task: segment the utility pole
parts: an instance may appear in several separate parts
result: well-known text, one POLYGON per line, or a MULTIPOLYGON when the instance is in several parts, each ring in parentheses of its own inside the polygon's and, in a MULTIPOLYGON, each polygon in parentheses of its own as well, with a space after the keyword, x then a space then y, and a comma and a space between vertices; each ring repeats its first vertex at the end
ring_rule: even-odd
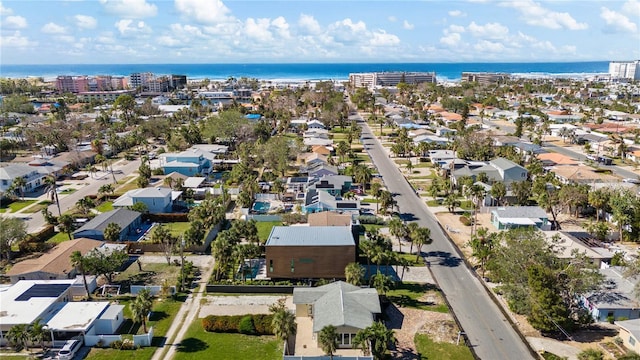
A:
POLYGON ((185 244, 184 235, 182 235, 181 238, 180 257, 181 255, 181 291, 184 291, 184 248, 185 244))

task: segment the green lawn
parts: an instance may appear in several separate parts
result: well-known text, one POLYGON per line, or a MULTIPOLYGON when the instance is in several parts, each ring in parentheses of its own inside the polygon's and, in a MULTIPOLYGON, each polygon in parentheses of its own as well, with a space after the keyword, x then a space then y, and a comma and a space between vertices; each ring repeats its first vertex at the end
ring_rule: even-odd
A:
POLYGON ((375 198, 363 198, 361 201, 361 203, 379 203, 379 200, 375 198))
POLYGON ((135 180, 134 181, 127 183, 119 187, 115 190, 114 195, 121 195, 127 192, 127 191, 137 189, 138 187, 135 180))
POLYGON ((254 336, 238 334, 220 333, 211 333, 205 332, 202 328, 201 321, 198 319, 191 324, 177 350, 174 360, 198 360, 202 359, 235 360, 253 359, 258 360, 269 360, 282 358, 282 343, 272 336, 254 336))
POLYGON ((61 189, 60 194, 71 194, 77 191, 77 189, 73 188, 68 188, 66 189, 62 190, 61 189))
POLYGON ((46 241, 46 242, 54 244, 58 244, 64 241, 70 240, 68 234, 63 232, 58 232, 60 233, 57 233, 46 241))
MULTIPOLYGON (((154 326, 154 335, 151 347, 147 347, 136 350, 120 350, 96 348, 92 348, 86 359, 91 360, 127 360, 131 359, 142 360, 150 359, 157 348, 165 339, 164 338, 180 307, 183 302, 170 300, 156 301, 147 327, 154 326)), ((126 320, 123 327, 124 331, 128 331, 127 324, 130 320, 126 320)), ((131 314, 127 306, 124 313, 125 317, 131 314)), ((121 301, 120 303, 126 305, 130 301, 121 301)))
POLYGON ((173 222, 171 223, 163 223, 163 224, 166 228, 170 230, 170 233, 174 236, 179 236, 188 230, 190 226, 190 222, 173 222))
MULTIPOLYGON (((416 257, 416 254, 403 253, 399 253, 398 256, 409 261, 411 267, 412 266, 422 267, 426 266, 423 260, 420 258, 416 261, 417 255, 416 257)), ((403 247, 403 251, 409 250, 411 248, 409 247, 403 247)), ((415 246, 414 249, 415 251, 415 246)))
POLYGON ((101 212, 107 212, 113 210, 113 202, 111 201, 105 201, 95 208, 95 209, 101 212))
POLYGON ((6 206, 1 207, 0 209, 4 210, 9 209, 14 213, 36 202, 34 201, 36 200, 19 200, 11 203, 6 206))
POLYGON ((258 236, 260 240, 261 243, 263 243, 267 240, 272 228, 275 226, 280 226, 283 224, 280 222, 277 221, 273 222, 256 222, 256 226, 258 231, 258 236))
POLYGON ((470 349, 462 343, 459 345, 448 343, 440 343, 432 341, 427 335, 421 334, 416 334, 414 341, 416 345, 416 350, 421 357, 419 358, 426 360, 470 360, 474 359, 470 349))
POLYGON ((444 313, 449 313, 448 309, 441 296, 440 292, 441 291, 431 284, 403 283, 398 283, 393 289, 387 292, 387 298, 394 303, 406 307, 439 312, 444 313), (439 298, 439 303, 432 303, 419 300, 426 292, 430 292, 439 298))
POLYGON ((430 200, 426 202, 427 206, 434 207, 440 206, 442 205, 440 200, 430 200))

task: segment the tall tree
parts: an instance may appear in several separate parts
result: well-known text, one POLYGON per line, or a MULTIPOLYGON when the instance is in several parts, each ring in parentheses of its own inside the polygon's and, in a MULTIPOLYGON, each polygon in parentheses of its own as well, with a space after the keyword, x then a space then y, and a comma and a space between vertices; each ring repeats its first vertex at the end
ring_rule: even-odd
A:
POLYGON ((394 283, 391 277, 387 275, 383 274, 378 270, 376 274, 372 278, 372 286, 381 294, 385 295, 390 290, 394 283))
POLYGON ((595 208, 596 212, 596 221, 599 221, 601 212, 608 204, 611 193, 606 189, 602 188, 600 189, 591 190, 588 195, 588 200, 589 204, 595 208))
POLYGON ((346 282, 356 286, 360 285, 365 274, 365 269, 358 263, 353 262, 348 264, 345 268, 345 274, 346 282))
POLYGON ((318 342, 320 346, 325 353, 330 356, 330 359, 333 359, 333 355, 338 347, 338 338, 339 334, 337 332, 337 328, 332 325, 327 325, 321 329, 318 335, 318 342))
POLYGON ((113 276, 115 272, 119 271, 129 258, 129 256, 125 250, 100 251, 94 250, 84 255, 85 261, 85 268, 88 273, 104 276, 110 285, 113 281, 113 276))
POLYGON ((146 334, 147 330, 147 322, 146 324, 147 317, 152 308, 152 300, 150 292, 148 289, 144 289, 139 292, 137 296, 130 304, 130 309, 132 316, 132 320, 137 323, 141 323, 143 326, 143 330, 146 334))
POLYGON ((160 244, 164 255, 168 265, 172 264, 171 263, 171 257, 175 251, 177 242, 177 238, 172 235, 168 228, 162 225, 160 225, 155 227, 152 233, 151 238, 151 242, 156 244, 160 244))
POLYGON ((353 347, 362 349, 364 354, 367 355, 371 353, 376 360, 380 360, 385 359, 390 344, 396 343, 397 341, 393 330, 387 328, 384 323, 376 321, 371 325, 359 331, 353 341, 353 347))
POLYGON ((54 202, 57 206, 58 212, 58 216, 62 215, 60 206, 59 201, 57 189, 56 179, 54 175, 47 175, 43 180, 43 182, 45 186, 45 191, 48 192, 52 202, 54 202))
POLYGON ((15 349, 23 349, 23 348, 28 350, 28 343, 30 339, 28 324, 17 324, 12 326, 9 330, 6 335, 7 340, 13 345, 15 349))
POLYGON ((507 192, 505 184, 502 182, 497 182, 492 185, 490 192, 491 197, 495 199, 497 203, 498 206, 501 206, 504 198, 505 197, 507 192))
POLYGON ((120 226, 116 223, 108 223, 103 233, 103 236, 106 241, 115 242, 119 241, 120 239, 121 230, 120 226))
POLYGON ((86 272, 85 268, 86 262, 85 258, 82 255, 80 251, 74 251, 70 256, 72 266, 74 266, 81 274, 83 278, 83 283, 88 299, 91 300, 91 294, 89 290, 87 281, 86 276, 86 272))
POLYGON ((295 336, 297 331, 297 325, 295 319, 295 314, 286 308, 284 299, 280 299, 268 308, 273 316, 271 326, 272 324, 273 333, 277 338, 285 343, 285 354, 289 354, 288 341, 291 336, 295 336))
POLYGON ((22 177, 17 177, 15 178, 14 178, 11 184, 11 189, 17 190, 20 194, 21 201, 22 200, 24 200, 24 195, 26 183, 26 180, 22 177))
POLYGON ((67 233, 70 241, 72 239, 72 235, 74 228, 74 220, 72 216, 68 214, 62 214, 58 219, 58 227, 61 232, 67 233))
POLYGON ((6 260, 11 260, 12 248, 13 246, 21 241, 27 236, 26 225, 22 219, 10 217, 0 217, 0 254, 4 254, 6 260))

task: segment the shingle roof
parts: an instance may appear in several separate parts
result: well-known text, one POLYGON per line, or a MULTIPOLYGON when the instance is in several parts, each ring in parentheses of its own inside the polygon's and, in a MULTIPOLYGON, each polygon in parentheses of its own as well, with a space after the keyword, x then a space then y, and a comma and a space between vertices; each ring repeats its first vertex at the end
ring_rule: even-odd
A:
POLYGON ((509 206, 505 207, 499 207, 494 210, 498 216, 502 219, 517 218, 548 218, 547 214, 541 207, 537 206, 509 206))
POLYGON ((74 232, 74 234, 89 230, 93 230, 104 231, 109 223, 116 223, 123 230, 136 220, 136 219, 142 215, 138 212, 122 208, 102 213, 98 215, 74 232))
POLYGON ((493 167, 505 170, 508 169, 512 168, 517 167, 521 168, 521 166, 507 159, 503 158, 498 158, 491 160, 490 163, 493 167))
POLYGON ((346 226, 332 226, 302 227, 274 226, 265 245, 270 246, 354 246, 355 244, 350 227, 346 226))
POLYGON ((33 172, 38 170, 37 167, 30 166, 26 164, 9 164, 5 163, 0 165, 0 179, 12 180, 18 177, 22 177, 33 172))
POLYGON ((308 222, 310 226, 350 226, 352 223, 352 216, 349 214, 344 214, 332 211, 325 211, 316 213, 308 214, 308 222))
POLYGON ((373 323, 375 314, 381 313, 381 310, 377 291, 372 288, 361 288, 342 281, 338 281, 333 283, 315 288, 294 288, 293 299, 294 304, 313 304, 313 331, 318 332, 324 327, 328 325, 338 326, 348 326, 360 329, 366 328, 373 323))
POLYGON ((96 248, 101 246, 104 242, 91 239, 82 238, 78 239, 66 241, 59 244, 49 252, 37 258, 22 261, 14 265, 5 275, 12 276, 40 271, 55 274, 68 274, 73 268, 70 259, 71 254, 75 251, 80 251, 83 255, 96 248))
POLYGON ((606 269, 599 269, 599 272, 605 276, 605 284, 602 290, 591 294, 587 296, 589 302, 600 308, 611 309, 619 309, 636 308, 640 307, 640 303, 636 300, 634 291, 635 285, 639 279, 635 279, 628 278, 623 275, 624 270, 620 267, 611 267, 606 269))

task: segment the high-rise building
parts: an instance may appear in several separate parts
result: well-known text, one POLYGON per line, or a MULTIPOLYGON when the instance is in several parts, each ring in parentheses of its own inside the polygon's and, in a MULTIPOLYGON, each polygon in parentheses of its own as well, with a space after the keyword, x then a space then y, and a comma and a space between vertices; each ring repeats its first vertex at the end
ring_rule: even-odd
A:
POLYGON ((185 75, 177 75, 173 74, 172 76, 171 74, 171 83, 170 85, 172 89, 180 89, 186 85, 187 83, 187 76, 185 75))
POLYGON ((463 72, 461 76, 461 82, 475 82, 481 85, 487 85, 494 84, 502 82, 508 78, 508 75, 503 73, 474 72, 463 72))
POLYGON ((609 73, 612 78, 617 79, 640 80, 640 60, 636 60, 634 61, 614 61, 610 62, 609 67, 609 73))
POLYGON ((365 87, 372 88, 376 86, 395 86, 400 83, 414 84, 427 83, 436 83, 436 76, 435 72, 374 72, 372 73, 353 73, 349 75, 349 80, 352 87, 365 87))
POLYGON ((140 88, 145 89, 147 86, 149 81, 153 79, 154 79, 154 77, 153 73, 147 72, 145 73, 132 73, 130 76, 130 86, 133 88, 140 88))
POLYGON ((147 81, 146 85, 143 85, 143 90, 151 92, 165 92, 169 91, 170 81, 167 76, 160 76, 147 81))
POLYGON ((75 76, 61 75, 56 78, 56 88, 58 92, 63 93, 77 93, 81 92, 88 91, 89 87, 89 78, 86 76, 75 76))

